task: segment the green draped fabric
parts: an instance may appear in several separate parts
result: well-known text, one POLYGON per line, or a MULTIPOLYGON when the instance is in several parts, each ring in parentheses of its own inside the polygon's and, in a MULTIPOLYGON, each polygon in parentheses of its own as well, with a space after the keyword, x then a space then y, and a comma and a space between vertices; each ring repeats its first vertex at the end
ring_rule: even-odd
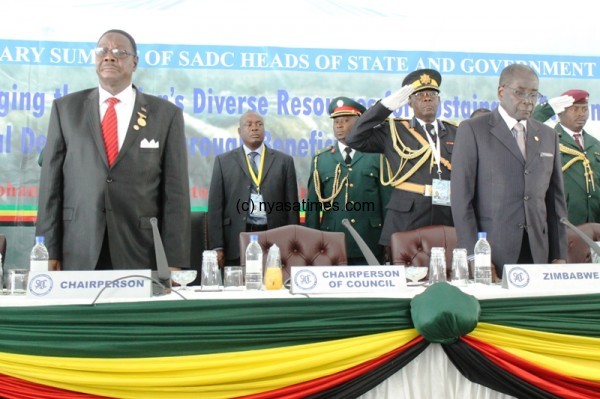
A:
POLYGON ((412 328, 408 299, 393 300, 380 298, 344 299, 295 298, 289 299, 197 300, 99 304, 94 306, 78 305, 27 307, 0 307, 0 351, 4 352, 48 356, 90 357, 143 357, 217 353, 303 344, 412 328))
POLYGON ((479 303, 475 297, 464 293, 458 288, 447 283, 437 283, 430 286, 422 293, 415 296, 411 302, 411 316, 416 329, 428 342, 447 344, 455 342, 462 336, 467 334, 477 327, 480 310, 479 303))
POLYGON ((583 295, 538 297, 529 297, 480 300, 481 312, 480 321, 507 326, 549 332, 594 337, 600 337, 600 294, 583 295))

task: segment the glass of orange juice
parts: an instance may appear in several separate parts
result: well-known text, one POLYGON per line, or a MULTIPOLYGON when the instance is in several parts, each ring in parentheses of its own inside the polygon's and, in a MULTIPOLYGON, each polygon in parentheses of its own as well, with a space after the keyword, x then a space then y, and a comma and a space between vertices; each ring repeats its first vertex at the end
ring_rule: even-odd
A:
POLYGON ((266 267, 265 271, 264 282, 265 289, 270 290, 280 290, 283 286, 282 271, 281 267, 276 266, 274 267, 266 267))

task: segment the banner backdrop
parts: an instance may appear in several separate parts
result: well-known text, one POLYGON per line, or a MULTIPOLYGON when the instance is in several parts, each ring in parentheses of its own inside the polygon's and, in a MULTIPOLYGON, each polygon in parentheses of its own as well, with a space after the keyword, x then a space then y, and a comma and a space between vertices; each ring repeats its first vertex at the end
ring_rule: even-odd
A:
MULTIPOLYGON (((418 68, 433 68, 442 72, 440 118, 458 123, 479 107, 494 108, 497 104, 496 94, 499 72, 511 63, 525 63, 536 70, 540 78, 540 91, 551 98, 573 87, 584 88, 591 93, 600 93, 600 73, 597 56, 562 56, 554 54, 533 54, 403 50, 400 45, 386 50, 311 47, 245 46, 222 45, 216 35, 212 44, 193 45, 187 40, 180 43, 138 43, 139 66, 133 78, 137 88, 144 92, 161 96, 183 109, 185 117, 192 211, 207 211, 208 190, 214 157, 241 145, 237 131, 239 118, 246 110, 255 110, 265 118, 266 145, 293 155, 297 172, 300 197, 305 198, 311 158, 316 152, 333 143, 332 123, 326 112, 331 99, 341 95, 351 97, 368 107, 400 86, 405 75, 418 68)), ((0 232, 10 230, 10 239, 23 243, 22 247, 9 255, 15 264, 23 263, 33 242, 33 226, 36 215, 40 169, 37 159, 45 143, 51 104, 54 99, 98 84, 95 68, 94 42, 68 41, 47 41, 39 39, 23 39, 0 36, 0 159, 2 164, 0 178, 0 232)), ((592 95, 590 102, 590 121, 585 128, 595 134, 600 111, 596 97, 592 95)), ((399 118, 412 116, 407 105, 393 115, 399 118)))

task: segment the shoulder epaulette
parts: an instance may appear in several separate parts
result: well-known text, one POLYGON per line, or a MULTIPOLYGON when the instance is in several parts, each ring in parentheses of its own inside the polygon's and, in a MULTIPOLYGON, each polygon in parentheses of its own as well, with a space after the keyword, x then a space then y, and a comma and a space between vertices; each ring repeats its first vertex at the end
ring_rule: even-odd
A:
POLYGON ((315 156, 318 156, 327 152, 334 153, 335 153, 335 147, 332 145, 328 145, 330 146, 325 147, 315 154, 315 156))
POLYGON ((441 120, 441 122, 452 126, 458 127, 458 123, 453 121, 443 120, 441 120))

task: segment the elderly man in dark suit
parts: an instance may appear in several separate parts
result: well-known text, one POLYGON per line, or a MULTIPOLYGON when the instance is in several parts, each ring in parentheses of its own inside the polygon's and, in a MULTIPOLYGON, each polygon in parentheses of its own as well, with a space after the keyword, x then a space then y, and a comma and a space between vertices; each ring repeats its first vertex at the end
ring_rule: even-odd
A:
POLYGON ((466 248, 472 255, 478 232, 485 232, 492 248, 492 258, 497 275, 501 276, 505 264, 563 262, 567 255, 565 226, 559 220, 566 215, 566 211, 558 136, 553 129, 531 118, 534 107, 541 96, 538 90, 539 80, 535 72, 528 66, 515 64, 507 67, 501 72, 497 93, 501 104, 489 114, 466 120, 460 124, 454 149, 451 188, 452 209, 459 247, 466 248))
POLYGON ((263 117, 256 112, 248 110, 240 119, 238 132, 243 142, 241 147, 217 156, 215 160, 209 193, 208 206, 208 234, 209 248, 217 250, 219 265, 240 265, 239 232, 262 231, 290 224, 299 224, 299 206, 296 173, 292 156, 264 146, 265 131, 263 117))
POLYGON ((453 225, 449 195, 452 152, 455 140, 456 128, 455 124, 437 119, 437 114, 440 103, 439 93, 442 78, 439 72, 431 69, 421 69, 410 73, 404 78, 401 89, 375 104, 358 118, 346 140, 347 145, 359 151, 383 153, 387 160, 387 170, 390 176, 384 183, 394 188, 388 203, 380 244, 389 247, 391 235, 395 232, 409 230, 431 225, 453 225), (414 113, 414 117, 409 119, 397 118, 389 118, 392 112, 408 102, 414 113))
POLYGON ((163 240, 169 266, 176 268, 189 266, 190 224, 190 205, 184 125, 182 110, 163 99, 139 92, 132 84, 132 73, 137 70, 138 59, 135 41, 128 33, 120 30, 109 30, 100 37, 95 50, 99 87, 70 94, 53 102, 42 166, 36 235, 44 236, 50 257, 50 270, 125 269, 156 269, 152 230, 150 218, 157 218, 163 240))

